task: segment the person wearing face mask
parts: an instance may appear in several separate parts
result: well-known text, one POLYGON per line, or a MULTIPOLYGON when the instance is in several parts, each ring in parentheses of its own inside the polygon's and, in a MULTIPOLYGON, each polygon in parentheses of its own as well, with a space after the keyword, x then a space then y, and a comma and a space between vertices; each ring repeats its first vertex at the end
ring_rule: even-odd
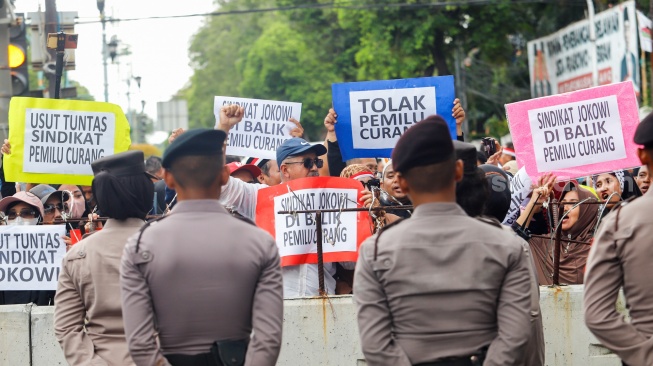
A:
MULTIPOLYGON (((588 189, 573 181, 565 185, 561 199, 562 205, 560 214, 562 220, 559 224, 562 230, 561 243, 559 279, 561 284, 582 284, 586 263, 598 217, 599 205, 590 203, 598 201, 595 195, 588 189), (588 202, 591 204, 578 204, 581 202, 588 202)), ((553 285, 553 246, 556 242, 550 238, 536 237, 530 237, 528 240, 534 259, 539 285, 553 285)), ((546 179, 541 179, 539 188, 534 189, 533 196, 517 221, 517 225, 527 229, 533 215, 542 209, 542 205, 535 205, 536 202, 541 204, 546 201, 549 196, 553 194, 553 185, 556 180, 550 180, 551 184, 541 184, 546 179)), ((551 236, 551 232, 547 236, 551 236)))
POLYGON ((84 195, 80 187, 76 185, 66 184, 62 184, 58 189, 58 191, 62 191, 69 192, 72 196, 69 209, 70 213, 70 218, 75 219, 79 219, 87 216, 89 212, 84 195))
MULTIPOLYGON (((43 205, 39 197, 32 193, 28 192, 18 192, 12 196, 3 198, 0 202, 0 209, 4 214, 7 225, 36 225, 41 224, 44 213, 43 205)), ((33 303, 40 306, 52 305, 55 291, 0 291, 0 305, 21 304, 33 303)))

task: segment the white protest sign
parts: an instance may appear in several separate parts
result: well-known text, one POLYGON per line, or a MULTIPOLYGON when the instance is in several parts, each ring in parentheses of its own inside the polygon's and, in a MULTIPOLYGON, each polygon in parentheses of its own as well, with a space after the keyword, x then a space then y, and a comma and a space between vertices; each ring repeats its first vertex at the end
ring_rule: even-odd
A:
POLYGON ((284 142, 292 137, 289 132, 297 126, 288 120, 292 118, 300 121, 302 103, 285 102, 266 100, 216 96, 214 102, 214 112, 216 119, 216 127, 219 120, 220 108, 225 105, 235 104, 244 108, 244 116, 242 121, 232 128, 228 136, 226 153, 230 155, 254 157, 269 159, 276 159, 276 150, 284 142))
POLYGON ((0 226, 0 291, 37 290, 56 290, 62 260, 66 252, 66 245, 61 238, 65 233, 65 225, 24 226, 20 225, 12 225, 8 226, 0 226))
POLYGON ((653 22, 640 11, 637 11, 637 15, 639 34, 639 38, 641 50, 647 52, 653 52, 653 48, 651 36, 651 30, 653 27, 653 22))
POLYGON ((510 226, 517 220, 521 212, 521 205, 527 197, 531 190, 532 181, 523 166, 511 179, 510 183, 511 201, 509 210, 504 219, 503 224, 510 226))
POLYGON ((604 97, 531 110, 528 112, 537 167, 539 171, 553 171, 581 165, 589 165, 596 162, 597 155, 604 160, 617 160, 626 158, 626 153, 621 121, 616 94, 604 97))
POLYGON ((436 92, 435 87, 423 87, 419 88, 411 88, 367 91, 351 91, 349 95, 351 111, 353 146, 357 149, 392 149, 401 135, 411 126, 431 115, 437 114, 436 107, 436 92))
POLYGON ((37 109, 26 109, 23 171, 31 173, 49 173, 79 175, 92 175, 91 162, 103 157, 114 154, 115 136, 115 113, 37 109))
MULTIPOLYGON (((296 215, 278 215, 275 224, 276 239, 281 257, 306 254, 317 251, 317 236, 315 214, 298 214, 296 215)), ((274 197, 274 212, 285 211, 294 211, 308 209, 331 209, 352 208, 356 206, 358 191, 354 189, 306 189, 294 193, 289 193, 274 197)), ((355 212, 342 213, 334 212, 324 212, 322 216, 322 227, 325 253, 346 251, 355 253, 357 245, 357 237, 356 233, 357 219, 355 212)))
POLYGON ((258 191, 256 217, 256 224, 275 238, 281 259, 281 266, 289 266, 310 263, 317 263, 317 247, 318 237, 316 212, 302 213, 295 212, 306 210, 331 210, 335 212, 322 212, 321 225, 323 256, 324 262, 352 262, 357 260, 357 247, 371 234, 369 216, 367 211, 351 212, 341 212, 341 210, 359 207, 357 203, 364 188, 357 180, 335 177, 312 177, 294 180, 258 191))

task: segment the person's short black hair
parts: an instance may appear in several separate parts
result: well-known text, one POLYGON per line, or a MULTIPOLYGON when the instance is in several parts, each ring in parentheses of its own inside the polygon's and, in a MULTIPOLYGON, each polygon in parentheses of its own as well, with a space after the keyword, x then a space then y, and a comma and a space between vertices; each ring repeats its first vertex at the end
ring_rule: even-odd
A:
POLYGON ((489 191, 487 183, 484 174, 479 168, 474 173, 464 175, 462 180, 456 184, 456 201, 470 217, 480 216, 484 211, 486 203, 488 199, 489 191))
POLYGON ((477 152, 477 161, 480 162, 480 165, 485 164, 487 161, 487 157, 484 152, 478 151, 477 152))
POLYGON ((234 162, 241 162, 242 158, 242 157, 230 155, 226 155, 226 159, 225 164, 228 164, 234 162))
POLYGON ((510 181, 504 177, 496 176, 491 181, 486 174, 486 180, 488 183, 488 194, 485 206, 483 211, 483 215, 495 218, 502 223, 510 208, 511 200, 511 194, 509 189, 510 181))
POLYGON ((156 156, 151 156, 145 160, 145 171, 151 174, 154 174, 158 172, 162 167, 162 160, 160 157, 156 156))
POLYGON ((269 177, 270 173, 270 169, 272 165, 272 161, 270 160, 267 161, 267 162, 260 167, 262 174, 269 177))
POLYGON ((144 174, 118 177, 106 171, 102 171, 94 176, 92 184, 92 192, 99 210, 103 216, 119 220, 125 220, 129 218, 134 218, 145 219, 153 206, 154 186, 149 177, 144 174))
POLYGON ((224 159, 222 154, 214 155, 191 155, 179 157, 174 161, 169 169, 175 180, 180 187, 185 188, 195 188, 204 189, 210 187, 220 176, 224 167, 224 159))
POLYGON ((455 180, 456 159, 453 153, 450 158, 441 162, 434 164, 410 168, 407 172, 402 174, 406 180, 411 190, 417 193, 435 193, 441 191, 449 186, 455 180))

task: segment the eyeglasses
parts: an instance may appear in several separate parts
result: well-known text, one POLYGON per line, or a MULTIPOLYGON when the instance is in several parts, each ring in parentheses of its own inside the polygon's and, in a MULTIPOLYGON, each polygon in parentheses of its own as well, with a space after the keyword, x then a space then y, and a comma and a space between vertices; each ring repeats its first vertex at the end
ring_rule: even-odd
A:
POLYGON ((319 169, 323 167, 323 160, 318 158, 313 159, 309 158, 305 158, 303 161, 295 162, 285 162, 284 164, 288 165, 289 164, 303 164, 303 166, 307 169, 311 169, 314 165, 319 169))
POLYGON ((21 218, 35 218, 37 214, 36 211, 28 209, 24 209, 19 212, 13 211, 8 212, 7 214, 7 218, 11 220, 12 220, 16 219, 19 215, 21 218))
POLYGON ((60 204, 48 204, 44 205, 44 212, 49 213, 50 213, 56 209, 57 210, 61 212, 63 212, 65 207, 63 203, 58 203, 60 204))
POLYGON ((366 182, 362 182, 361 180, 361 184, 363 185, 363 187, 370 191, 374 191, 376 189, 380 189, 380 180, 375 178, 371 178, 373 179, 370 179, 366 182))

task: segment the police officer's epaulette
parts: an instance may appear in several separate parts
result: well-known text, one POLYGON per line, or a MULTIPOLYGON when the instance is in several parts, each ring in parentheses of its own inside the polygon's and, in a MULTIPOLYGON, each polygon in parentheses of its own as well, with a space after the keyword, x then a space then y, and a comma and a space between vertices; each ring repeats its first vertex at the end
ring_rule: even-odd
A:
POLYGON ((138 253, 139 249, 140 242, 143 234, 145 230, 146 229, 152 224, 160 221, 168 217, 168 215, 164 215, 153 220, 149 221, 144 225, 143 225, 139 231, 139 235, 137 239, 135 250, 136 253, 138 253))
POLYGON ((241 214, 236 210, 232 207, 227 207, 228 212, 234 217, 242 221, 251 225, 256 226, 256 224, 250 219, 241 214))
POLYGON ((637 196, 632 196, 625 200, 621 201, 614 206, 612 212, 616 212, 615 215, 615 231, 619 231, 619 216, 621 209, 631 202, 638 198, 637 196))
POLYGON ((378 242, 380 238, 381 234, 382 234, 389 229, 396 226, 400 223, 404 221, 403 217, 398 219, 398 220, 391 223, 383 227, 378 230, 374 245, 374 260, 378 259, 377 258, 378 248, 378 242))
POLYGON ((492 226, 502 229, 502 225, 499 221, 494 218, 489 217, 485 216, 476 216, 475 218, 479 221, 492 226))

